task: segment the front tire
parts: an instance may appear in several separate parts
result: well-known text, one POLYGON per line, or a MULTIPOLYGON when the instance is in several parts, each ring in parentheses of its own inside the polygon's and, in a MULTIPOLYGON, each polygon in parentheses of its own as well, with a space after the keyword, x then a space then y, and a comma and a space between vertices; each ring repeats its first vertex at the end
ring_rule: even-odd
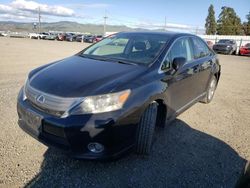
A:
POLYGON ((137 131, 136 144, 136 152, 139 154, 144 155, 148 155, 150 152, 151 147, 152 143, 155 126, 157 117, 157 103, 155 102, 149 105, 143 114, 140 121, 138 125, 137 131))

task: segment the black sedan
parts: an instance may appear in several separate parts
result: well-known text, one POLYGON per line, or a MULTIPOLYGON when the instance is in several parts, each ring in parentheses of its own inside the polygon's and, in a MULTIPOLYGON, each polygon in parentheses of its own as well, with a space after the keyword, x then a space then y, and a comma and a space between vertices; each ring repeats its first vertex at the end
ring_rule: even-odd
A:
POLYGON ((86 36, 83 35, 77 35, 76 37, 76 41, 79 42, 83 42, 84 41, 84 37, 86 36))
POLYGON ((20 91, 17 104, 18 122, 21 128, 36 139, 49 146, 55 146, 66 149, 72 157, 86 159, 99 159, 116 158, 129 151, 133 150, 140 154, 145 155, 149 154, 152 143, 155 126, 163 126, 167 124, 177 116, 197 102, 209 103, 213 98, 220 76, 220 66, 216 54, 207 46, 206 42, 196 36, 188 34, 148 32, 123 32, 108 37, 73 56, 35 69, 29 73, 26 83, 20 91))
POLYGON ((69 42, 76 41, 76 39, 77 35, 73 34, 66 34, 65 39, 67 41, 71 41, 69 42))
POLYGON ((95 36, 93 35, 86 35, 84 38, 84 42, 93 43, 95 40, 95 36))

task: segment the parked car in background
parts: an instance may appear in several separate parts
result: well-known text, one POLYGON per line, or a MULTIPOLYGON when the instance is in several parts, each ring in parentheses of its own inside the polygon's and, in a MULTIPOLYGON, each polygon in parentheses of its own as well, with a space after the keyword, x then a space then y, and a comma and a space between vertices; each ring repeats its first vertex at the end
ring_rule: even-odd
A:
POLYGON ((152 145, 155 126, 163 126, 193 105, 198 102, 208 103, 212 101, 220 76, 221 69, 217 56, 200 37, 193 35, 168 32, 122 32, 106 38, 99 42, 68 58, 36 68, 30 72, 23 87, 19 93, 17 103, 18 123, 21 128, 36 139, 47 145, 67 149, 74 158, 99 159, 116 158, 129 151, 135 150, 138 154, 145 155, 149 154, 152 145))
POLYGON ((39 39, 37 38, 41 35, 38 33, 29 33, 29 35, 28 35, 30 39, 39 39))
POLYGON ((103 38, 103 36, 101 35, 96 35, 94 41, 94 42, 98 42, 102 40, 103 38))
POLYGON ((84 35, 81 34, 76 36, 76 41, 79 42, 85 41, 84 40, 84 35))
POLYGON ((236 54, 237 46, 237 44, 235 40, 227 39, 223 39, 219 40, 216 44, 213 45, 213 49, 216 53, 231 54, 229 55, 233 54, 236 54))
POLYGON ((240 55, 250 55, 250 43, 245 44, 244 46, 240 47, 239 54, 240 55))
POLYGON ((57 38, 57 34, 50 34, 46 36, 45 39, 46 40, 56 40, 57 38))
POLYGON ((86 35, 84 38, 84 42, 86 42, 93 43, 95 40, 95 36, 93 35, 86 35))
POLYGON ((41 39, 45 39, 45 37, 49 35, 49 33, 43 32, 41 33, 39 33, 39 38, 41 39))
POLYGON ((0 36, 5 37, 7 37, 9 35, 5 32, 0 32, 0 36))
POLYGON ((30 36, 29 33, 23 32, 9 32, 8 35, 9 37, 14 38, 28 38, 30 36))
POLYGON ((213 48, 214 43, 211 41, 206 41, 207 44, 212 50, 213 48))
POLYGON ((76 41, 76 37, 77 35, 70 33, 68 34, 66 34, 65 39, 65 41, 71 41, 69 42, 76 41))
POLYGON ((64 33, 59 33, 57 37, 57 40, 62 41, 64 41, 66 37, 66 34, 64 33))

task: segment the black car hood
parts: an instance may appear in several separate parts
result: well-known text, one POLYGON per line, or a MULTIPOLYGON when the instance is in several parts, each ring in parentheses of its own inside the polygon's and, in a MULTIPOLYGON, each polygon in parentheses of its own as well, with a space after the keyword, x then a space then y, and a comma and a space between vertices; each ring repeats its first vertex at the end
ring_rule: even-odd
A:
POLYGON ((32 74, 29 80, 31 86, 43 92, 51 94, 58 96, 67 97, 79 97, 107 93, 111 91, 115 91, 116 85, 124 83, 134 78, 144 71, 147 68, 143 66, 124 64, 113 62, 102 61, 84 58, 79 56, 73 56, 50 65, 42 69, 38 69, 38 71, 32 74))

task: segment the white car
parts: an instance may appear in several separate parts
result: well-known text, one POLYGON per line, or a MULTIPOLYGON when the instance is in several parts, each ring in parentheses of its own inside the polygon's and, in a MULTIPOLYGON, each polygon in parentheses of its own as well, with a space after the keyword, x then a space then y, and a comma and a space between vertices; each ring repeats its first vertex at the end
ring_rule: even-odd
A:
POLYGON ((37 33, 29 33, 29 35, 28 35, 30 39, 38 39, 39 36, 41 36, 37 33))
POLYGON ((0 33, 0 37, 1 36, 7 37, 9 35, 6 33, 0 33))
POLYGON ((42 33, 39 33, 39 38, 41 39, 45 39, 47 35, 48 37, 49 33, 44 33, 46 32, 42 33))

